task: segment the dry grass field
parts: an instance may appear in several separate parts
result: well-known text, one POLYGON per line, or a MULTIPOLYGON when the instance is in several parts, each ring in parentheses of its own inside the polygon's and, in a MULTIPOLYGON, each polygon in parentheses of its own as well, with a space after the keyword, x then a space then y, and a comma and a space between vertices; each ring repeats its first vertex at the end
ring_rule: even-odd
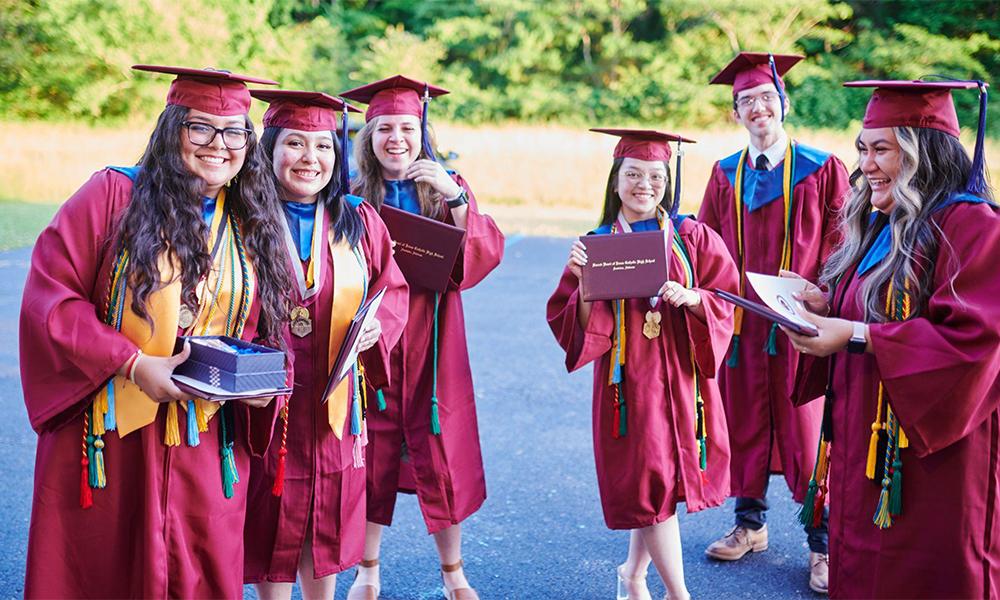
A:
MULTIPOLYGON (((572 235, 591 228, 598 217, 613 148, 617 138, 559 126, 507 125, 475 128, 441 122, 435 127, 441 147, 460 155, 453 165, 469 180, 485 210, 494 216, 506 232, 533 235, 572 235)), ((0 198, 33 203, 59 203, 73 193, 94 171, 108 165, 132 165, 140 155, 152 127, 152 120, 113 127, 93 127, 77 124, 0 123, 0 198)), ((699 142, 684 146, 683 189, 683 210, 695 213, 714 161, 738 149, 747 140, 742 129, 730 128, 708 131, 690 131, 678 127, 675 131, 699 142)), ((839 132, 791 130, 797 140, 837 153, 851 169, 857 158, 853 149, 854 132, 839 132)), ((993 182, 1000 176, 1000 144, 990 143, 986 148, 993 182)), ((963 139, 971 149, 972 139, 963 139)))

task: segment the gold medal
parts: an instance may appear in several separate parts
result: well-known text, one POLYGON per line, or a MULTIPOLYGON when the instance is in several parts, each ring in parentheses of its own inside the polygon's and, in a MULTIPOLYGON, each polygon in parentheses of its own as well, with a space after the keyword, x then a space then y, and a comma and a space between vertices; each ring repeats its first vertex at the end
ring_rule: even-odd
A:
POLYGON ((662 317, 661 312, 647 311, 645 315, 645 320, 642 331, 644 336, 649 339, 653 339, 659 336, 661 331, 661 321, 662 317))
POLYGON ((187 329, 195 323, 196 318, 194 313, 188 305, 182 304, 179 310, 178 318, 178 326, 183 329, 187 329))
POLYGON ((297 306, 290 312, 290 330, 292 334, 298 337, 304 337, 312 332, 312 321, 306 308, 301 306, 297 306))

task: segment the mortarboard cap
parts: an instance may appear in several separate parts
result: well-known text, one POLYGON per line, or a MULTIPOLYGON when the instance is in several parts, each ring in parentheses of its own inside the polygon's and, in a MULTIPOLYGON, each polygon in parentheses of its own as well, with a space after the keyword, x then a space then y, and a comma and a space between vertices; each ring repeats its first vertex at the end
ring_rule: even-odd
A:
POLYGON ((681 158, 683 154, 680 149, 680 143, 696 143, 695 140, 678 135, 651 130, 626 129, 614 128, 591 128, 590 131, 617 136, 621 138, 612 155, 616 158, 632 158, 643 160, 668 162, 671 158, 670 141, 675 141, 678 145, 678 150, 674 178, 674 186, 673 201, 670 212, 672 217, 676 217, 680 205, 681 183, 681 158))
POLYGON ((379 81, 349 90, 340 94, 342 97, 369 105, 365 115, 366 122, 380 115, 411 115, 419 118, 423 116, 423 103, 425 91, 429 99, 449 93, 448 90, 400 75, 396 75, 379 81))
POLYGON ((980 81, 958 80, 926 81, 919 80, 866 80, 845 82, 844 87, 875 88, 867 106, 862 126, 868 129, 894 127, 911 127, 935 129, 957 137, 960 133, 959 122, 951 93, 952 89, 980 89, 979 119, 972 170, 966 190, 972 193, 980 193, 986 190, 984 171, 984 139, 988 83, 980 81))
POLYGON ((337 119, 336 112, 346 110, 360 114, 361 110, 337 98, 321 92, 288 90, 253 89, 248 92, 254 98, 270 104, 263 118, 264 127, 277 127, 307 131, 337 131, 337 119))
POLYGON ((139 64, 131 67, 135 70, 176 75, 167 94, 167 105, 177 105, 219 116, 245 115, 249 110, 251 99, 247 84, 278 85, 275 81, 213 69, 197 69, 181 67, 139 64))
POLYGON ((650 130, 603 128, 591 128, 590 131, 621 137, 615 148, 613 156, 617 158, 631 158, 650 161, 669 161, 672 155, 669 143, 671 141, 690 143, 695 143, 695 141, 682 136, 650 130))
POLYGON ((780 93, 784 94, 784 81, 780 78, 805 57, 798 55, 789 55, 752 52, 741 52, 734 58, 717 74, 711 79, 710 84, 732 85, 734 98, 739 92, 767 83, 773 83, 780 93), (773 70, 771 64, 773 56, 773 70))

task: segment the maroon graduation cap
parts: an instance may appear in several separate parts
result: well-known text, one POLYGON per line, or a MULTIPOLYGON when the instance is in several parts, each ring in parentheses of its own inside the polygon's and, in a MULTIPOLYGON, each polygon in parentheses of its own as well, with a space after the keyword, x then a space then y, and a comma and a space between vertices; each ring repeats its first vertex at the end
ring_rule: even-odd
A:
POLYGON ((365 114, 366 122, 380 115, 412 115, 418 117, 423 117, 423 104, 426 98, 434 98, 449 93, 448 90, 400 75, 384 79, 340 93, 342 97, 369 105, 365 114))
POLYGON ((792 67, 805 57, 798 55, 790 55, 754 52, 741 52, 717 74, 710 80, 709 84, 718 84, 729 85, 733 87, 734 100, 740 92, 767 83, 773 83, 780 98, 781 108, 781 121, 785 119, 785 103, 786 99, 785 86, 781 76, 788 72, 792 67))
POLYGON ((590 131, 621 137, 612 155, 616 158, 631 158, 650 161, 669 161, 672 155, 669 142, 674 141, 680 143, 697 143, 693 140, 679 135, 651 130, 614 128, 591 128, 590 131))
POLYGON ((176 75, 167 94, 167 105, 177 105, 219 116, 245 115, 249 110, 251 98, 246 84, 277 85, 275 81, 208 68, 204 69, 196 69, 183 67, 139 64, 131 67, 135 70, 176 75))
MULTIPOLYGON (((616 158, 632 158, 642 160, 668 162, 672 155, 669 142, 677 142, 679 151, 681 143, 696 143, 696 141, 676 134, 660 132, 653 130, 610 128, 590 128, 591 131, 617 136, 621 138, 612 155, 616 158)), ((681 161, 682 153, 678 151, 674 177, 674 190, 671 217, 676 216, 679 211, 681 187, 681 161)))
POLYGON ((966 190, 974 195, 986 191, 984 144, 988 83, 976 80, 864 80, 843 83, 845 87, 875 88, 867 107, 863 122, 863 128, 912 127, 936 129, 957 137, 961 132, 951 92, 954 89, 980 89, 979 119, 972 168, 966 190))
POLYGON ((321 92, 289 90, 250 89, 249 93, 254 98, 270 104, 263 118, 264 127, 276 127, 307 131, 337 131, 337 112, 346 110, 360 114, 361 110, 340 99, 321 92))

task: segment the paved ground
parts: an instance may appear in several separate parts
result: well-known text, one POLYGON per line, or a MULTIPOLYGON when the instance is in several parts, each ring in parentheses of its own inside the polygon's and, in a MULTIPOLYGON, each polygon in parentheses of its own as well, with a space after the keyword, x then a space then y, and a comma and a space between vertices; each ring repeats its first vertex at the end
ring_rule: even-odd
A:
MULTIPOLYGON (((484 598, 515 598, 606 599, 614 596, 614 569, 625 557, 627 533, 609 531, 603 524, 596 485, 590 434, 590 368, 567 376, 562 355, 545 324, 544 307, 564 264, 568 240, 537 238, 512 238, 503 264, 486 282, 466 294, 466 308, 489 496, 484 508, 465 523, 466 572, 484 598)), ((696 598, 815 598, 807 586, 805 537, 794 523, 795 507, 781 480, 771 484, 770 549, 731 565, 706 560, 702 549, 730 525, 732 505, 681 517, 685 569, 690 590, 696 598)), ((0 345, 0 446, 3 456, 0 543, 6 550, 0 562, 0 598, 21 596, 33 474, 35 437, 28 425, 18 380, 16 331, 21 292, 30 254, 26 249, 0 253, 0 338, 7 341, 0 345)), ((385 532, 383 551, 383 599, 437 599, 442 597, 433 542, 423 528, 415 497, 401 497, 394 526, 385 532)), ((337 598, 344 598, 353 572, 342 574, 337 598)), ((653 571, 649 581, 655 599, 664 591, 653 571)))

